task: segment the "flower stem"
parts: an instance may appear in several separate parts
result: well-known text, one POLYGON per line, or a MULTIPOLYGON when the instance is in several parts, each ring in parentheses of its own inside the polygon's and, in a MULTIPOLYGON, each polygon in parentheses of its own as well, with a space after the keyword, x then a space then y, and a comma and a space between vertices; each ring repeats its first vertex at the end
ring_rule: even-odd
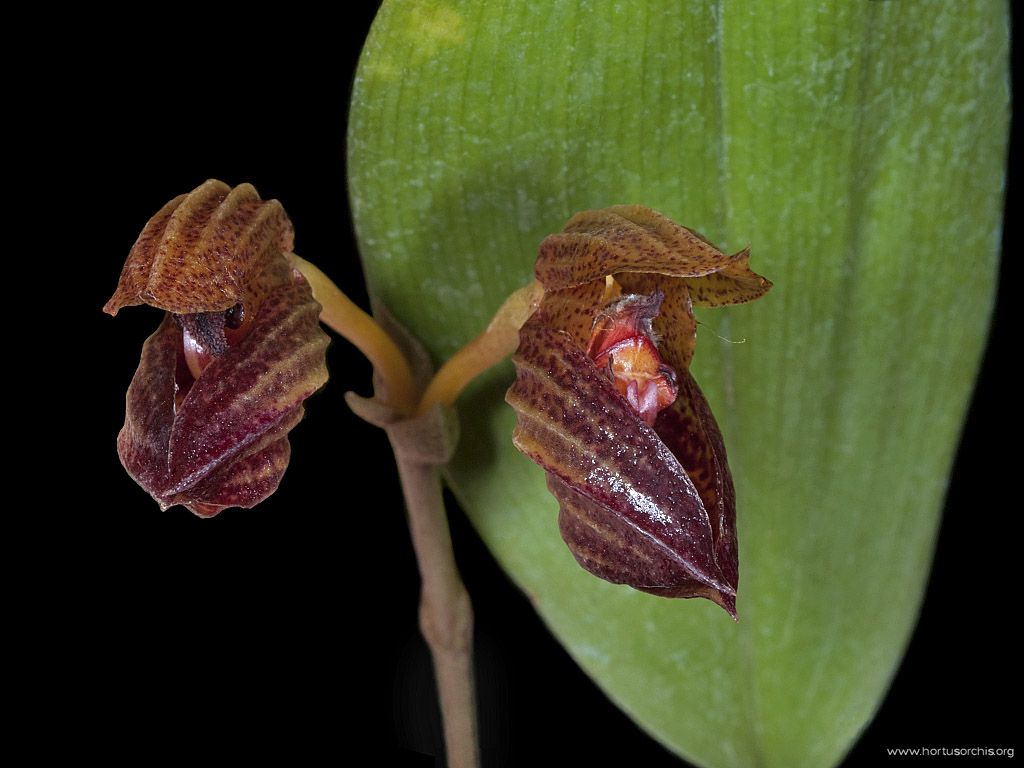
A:
POLYGON ((431 651, 443 719, 448 767, 453 768, 475 768, 479 764, 473 660, 473 612, 470 598, 457 570, 441 490, 440 472, 437 465, 425 463, 402 453, 400 445, 393 445, 409 517, 410 531, 422 579, 419 616, 421 631, 431 651))
POLYGON ((419 399, 409 362, 389 335, 368 315, 343 294, 316 266, 291 253, 292 265, 304 275, 322 308, 320 320, 354 344, 371 361, 377 377, 376 406, 357 397, 348 402, 361 417, 387 430, 395 455, 408 514, 410 532, 422 581, 419 613, 420 629, 431 651, 444 729, 449 768, 476 768, 479 764, 473 660, 473 611, 470 598, 457 570, 442 496, 439 466, 450 456, 450 451, 432 461, 425 457, 445 443, 438 424, 431 425, 431 411, 438 405, 450 407, 470 381, 517 349, 519 329, 541 301, 542 288, 536 281, 512 294, 497 312, 486 330, 453 355, 436 374, 419 399))
POLYGON ((288 254, 294 267, 300 271, 309 283, 315 299, 322 305, 320 319, 359 349, 370 361, 381 382, 389 404, 403 415, 410 415, 415 409, 417 394, 413 377, 408 362, 392 339, 376 322, 373 318, 350 300, 318 267, 294 254, 288 254))
POLYGON ((459 350, 443 364, 432 379, 419 403, 417 414, 422 415, 439 403, 450 407, 469 383, 479 375, 514 352, 519 342, 519 329, 534 311, 542 293, 541 285, 535 281, 513 293, 508 297, 485 330, 459 350))

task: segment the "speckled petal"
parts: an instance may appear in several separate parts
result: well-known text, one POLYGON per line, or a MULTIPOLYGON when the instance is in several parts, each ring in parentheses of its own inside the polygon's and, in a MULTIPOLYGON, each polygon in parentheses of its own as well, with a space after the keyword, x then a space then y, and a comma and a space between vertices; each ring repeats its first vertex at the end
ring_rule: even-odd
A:
POLYGON ((726 581, 734 588, 738 588, 738 549, 736 526, 735 492, 721 433, 705 397, 687 368, 677 369, 676 382, 679 390, 677 398, 671 406, 661 412, 653 427, 663 443, 677 458, 695 487, 708 514, 714 538, 716 560, 726 581))
POLYGON ((293 234, 291 223, 277 200, 262 201, 251 184, 242 184, 232 189, 222 182, 211 179, 188 194, 177 197, 161 209, 146 226, 131 251, 114 294, 103 309, 114 316, 122 307, 145 303, 178 314, 223 311, 259 295, 275 282, 274 265, 284 262, 280 254, 293 250, 293 234))
POLYGON ((735 595, 721 591, 693 577, 684 559, 669 549, 660 547, 626 517, 578 492, 549 473, 546 484, 559 503, 559 528, 562 536, 579 564, 589 572, 611 583, 628 585, 636 589, 662 597, 686 598, 701 597, 714 601, 735 617, 735 595))
POLYGON ((724 253, 697 233, 679 225, 652 209, 634 204, 578 213, 569 220, 563 232, 549 236, 541 243, 535 270, 537 278, 547 290, 555 291, 621 273, 642 273, 689 279, 693 304, 713 306, 741 303, 753 300, 764 294, 771 286, 771 282, 749 270, 749 248, 734 255, 724 253))
POLYGON ((171 315, 167 315, 157 332, 144 344, 141 361, 128 391, 125 424, 118 438, 119 455, 128 473, 165 508, 181 503, 208 517, 227 506, 251 507, 275 490, 286 468, 289 451, 285 435, 303 418, 302 402, 327 381, 324 353, 329 340, 317 323, 319 308, 303 280, 273 291, 266 299, 249 337, 210 364, 175 410, 176 370, 181 364, 181 328, 171 315))
POLYGON ((318 325, 319 305, 313 299, 305 282, 297 281, 277 289, 266 297, 251 332, 243 341, 212 362, 192 387, 179 408, 169 440, 168 464, 172 494, 182 493, 235 457, 247 454, 253 444, 289 425, 304 400, 326 382, 325 351, 329 340, 318 325))
POLYGON ((132 478, 160 502, 168 486, 167 453, 175 412, 175 371, 182 348, 182 329, 169 313, 155 332, 148 338, 143 346, 140 362, 127 391, 125 423, 118 436, 117 447, 122 464, 132 478))
POLYGON ((531 320, 520 330, 520 347, 514 357, 518 379, 505 397, 518 414, 514 440, 517 447, 547 471, 560 505, 560 526, 571 550, 586 569, 604 578, 658 594, 677 597, 708 596, 734 615, 735 591, 726 581, 715 560, 713 529, 696 488, 677 459, 652 429, 644 424, 606 377, 567 334, 531 320))
POLYGON ((764 295, 773 286, 770 281, 749 269, 749 247, 731 257, 731 261, 719 271, 698 278, 686 279, 694 306, 718 307, 745 303, 753 301, 764 295))
POLYGON ((533 316, 536 321, 549 327, 560 329, 570 335, 579 346, 585 347, 590 337, 595 316, 602 308, 602 298, 605 292, 605 278, 555 291, 545 291, 538 310, 533 316))
MULTIPOLYGON (((258 449, 236 459, 207 478, 200 484, 173 502, 185 505, 195 514, 201 517, 213 517, 227 507, 251 508, 271 495, 277 488, 287 468, 291 451, 290 443, 286 437, 281 437, 258 449)), ((296 411, 294 422, 301 420, 303 414, 301 407, 296 411)))
POLYGON ((535 270, 537 279, 548 289, 560 289, 620 272, 654 273, 682 277, 696 277, 717 271, 728 265, 732 258, 689 229, 679 226, 663 215, 644 206, 628 205, 578 213, 568 221, 562 233, 551 235, 541 243, 535 270))
POLYGON ((735 593, 738 582, 738 550, 735 523, 735 495, 721 435, 708 404, 689 371, 697 340, 693 305, 720 306, 755 300, 772 287, 770 282, 749 269, 749 248, 729 256, 698 234, 646 207, 631 205, 581 212, 570 219, 563 231, 542 241, 534 271, 545 292, 538 309, 521 331, 516 363, 518 379, 506 396, 518 413, 514 444, 548 472, 548 486, 559 502, 561 534, 582 566, 602 578, 664 596, 709 598, 735 615, 735 593), (618 293, 640 296, 663 295, 659 313, 651 321, 660 359, 677 374, 678 396, 648 427, 583 350, 590 349, 593 320, 618 293))
POLYGON ((293 243, 290 223, 277 201, 261 201, 250 184, 233 188, 211 180, 189 194, 174 199, 150 220, 128 258, 117 290, 105 309, 113 315, 123 306, 145 302, 169 310, 157 332, 145 343, 140 363, 127 393, 125 425, 118 438, 118 451, 127 472, 165 508, 181 503, 206 518, 229 506, 252 507, 275 490, 287 466, 290 450, 286 435, 303 418, 302 402, 327 381, 325 352, 329 339, 319 327, 320 308, 304 278, 293 270, 285 252, 293 243), (226 311, 238 322, 225 331, 226 311), (211 327, 217 332, 208 339, 203 332, 211 327))

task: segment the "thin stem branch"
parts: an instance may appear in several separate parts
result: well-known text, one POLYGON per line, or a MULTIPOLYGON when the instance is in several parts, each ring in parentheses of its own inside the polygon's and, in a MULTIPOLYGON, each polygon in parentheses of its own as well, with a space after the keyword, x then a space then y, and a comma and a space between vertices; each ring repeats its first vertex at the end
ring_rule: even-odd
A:
MULTIPOLYGON (((401 443, 410 440, 389 429, 407 508, 411 536, 421 576, 420 627, 432 655, 442 715, 449 768, 477 768, 479 764, 473 658, 473 612, 470 598, 457 570, 442 495, 438 464, 423 460, 422 454, 401 443)), ((374 367, 380 386, 374 399, 380 398, 402 423, 426 416, 435 405, 451 406, 471 380, 513 352, 518 345, 518 330, 535 310, 543 291, 536 281, 512 294, 498 310, 487 329, 455 354, 440 369, 419 399, 409 362, 388 334, 366 313, 345 296, 316 266, 291 253, 292 264, 304 275, 322 308, 320 319, 360 349, 374 367)), ((359 414, 386 429, 390 421, 379 422, 371 415, 359 414)))
POLYGON ((438 467, 403 456, 399 446, 394 446, 402 486, 408 512, 411 535, 422 579, 420 602, 420 627, 432 655, 444 726, 446 748, 449 768, 476 768, 479 764, 473 660, 473 612, 470 598, 457 570, 443 501, 438 467))
POLYGON ((323 306, 319 319, 353 344, 370 360, 386 391, 388 403, 403 415, 409 415, 414 411, 417 400, 417 394, 411 370, 405 357, 391 338, 376 322, 373 318, 354 303, 316 266, 294 254, 288 254, 295 268, 299 270, 310 284, 314 297, 323 306))
POLYGON ((514 352, 519 342, 519 329, 534 311, 542 293, 541 285, 535 281, 510 295, 503 304, 485 330, 455 353, 439 369, 429 384, 417 408, 417 414, 422 415, 429 411, 435 404, 452 405, 467 385, 476 377, 514 352))

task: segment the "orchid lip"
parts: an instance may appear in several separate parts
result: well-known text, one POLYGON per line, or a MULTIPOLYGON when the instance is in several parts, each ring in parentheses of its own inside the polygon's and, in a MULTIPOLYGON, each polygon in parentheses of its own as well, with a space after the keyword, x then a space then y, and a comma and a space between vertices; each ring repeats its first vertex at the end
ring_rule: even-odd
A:
POLYGON ((659 289, 650 295, 627 295, 610 302, 597 315, 586 351, 599 368, 604 368, 620 393, 645 423, 652 426, 659 412, 673 403, 678 394, 674 370, 663 362, 658 350, 652 323, 665 296, 659 289))

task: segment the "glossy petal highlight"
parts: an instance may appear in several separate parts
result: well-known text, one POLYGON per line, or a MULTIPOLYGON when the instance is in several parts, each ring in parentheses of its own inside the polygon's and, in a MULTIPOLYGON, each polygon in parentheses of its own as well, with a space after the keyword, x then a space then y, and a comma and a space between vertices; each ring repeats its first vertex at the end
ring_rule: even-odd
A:
POLYGON ((518 379, 505 397, 517 412, 514 445, 548 472, 548 487, 559 502, 561 535, 582 567, 604 579, 665 597, 706 597, 734 615, 739 572, 734 489, 722 438, 707 401, 689 371, 697 337, 692 303, 721 305, 752 300, 764 294, 772 284, 749 269, 749 250, 729 256, 694 232, 649 209, 634 204, 573 215, 562 233, 546 237, 540 246, 535 273, 546 292, 534 316, 522 327, 515 362, 518 379))
POLYGON ((677 458, 628 405, 602 370, 562 332, 531 321, 520 331, 521 344, 514 358, 518 379, 505 397, 519 415, 513 439, 517 447, 549 473, 549 486, 559 500, 562 536, 582 566, 604 579, 665 596, 708 596, 734 614, 735 592, 716 563, 713 531, 698 492, 677 458))

